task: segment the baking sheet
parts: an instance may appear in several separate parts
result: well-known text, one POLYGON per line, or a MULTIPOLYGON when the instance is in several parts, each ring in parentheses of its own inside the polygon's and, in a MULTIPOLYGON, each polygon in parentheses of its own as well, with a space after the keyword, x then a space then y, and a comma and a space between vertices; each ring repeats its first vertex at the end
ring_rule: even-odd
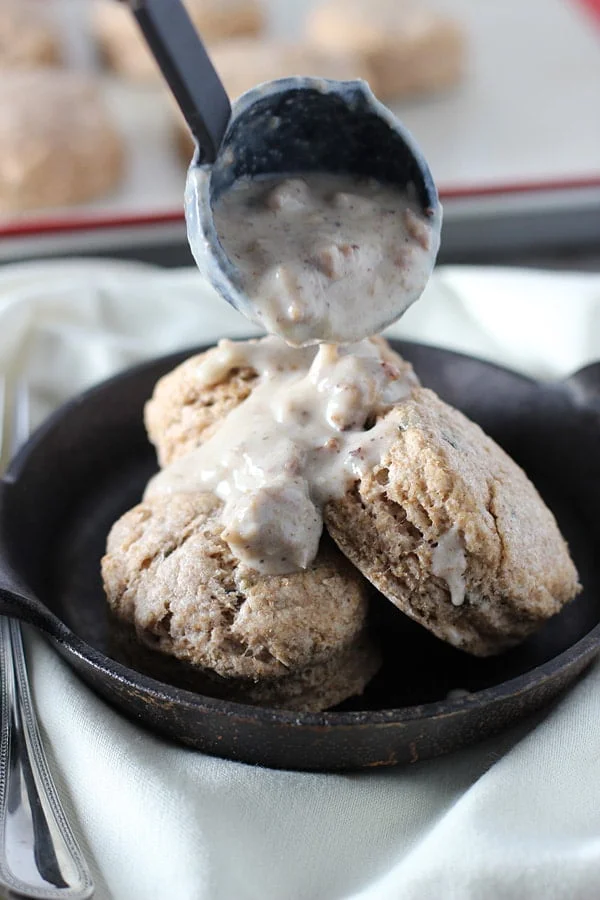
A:
MULTIPOLYGON (((432 97, 404 102, 393 107, 422 145, 441 191, 448 199, 488 197, 509 189, 513 191, 551 185, 567 189, 600 184, 600 116, 597 109, 600 90, 600 20, 592 13, 593 0, 426 0, 462 21, 469 40, 467 75, 460 87, 432 97)), ((126 175, 120 189, 104 199, 74 207, 46 210, 0 221, 0 234, 17 237, 103 225, 177 221, 181 215, 185 167, 175 144, 172 110, 163 87, 133 85, 102 73, 105 95, 124 137, 128 158, 126 175)), ((66 54, 71 65, 87 70, 101 71, 87 23, 90 6, 88 0, 54 0, 64 28, 66 54)), ((297 36, 308 7, 318 0, 268 0, 271 33, 285 37, 297 36)), ((457 205, 446 203, 447 213, 453 216, 457 205)), ((466 206, 471 216, 478 205, 466 206)))

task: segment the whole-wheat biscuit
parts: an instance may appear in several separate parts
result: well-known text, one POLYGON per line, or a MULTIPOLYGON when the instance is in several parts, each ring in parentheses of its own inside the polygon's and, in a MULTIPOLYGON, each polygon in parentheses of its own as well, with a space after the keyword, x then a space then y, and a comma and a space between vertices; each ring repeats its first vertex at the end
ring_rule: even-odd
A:
POLYGON ((155 650, 140 642, 133 627, 110 615, 111 654, 126 665, 151 677, 177 687, 219 699, 298 711, 317 712, 334 707, 350 697, 359 696, 381 666, 381 654, 369 636, 366 627, 347 647, 324 660, 277 677, 258 680, 222 677, 155 650))
POLYGON ((317 712, 336 706, 351 697, 360 696, 381 666, 381 655, 365 628, 348 647, 319 662, 291 673, 283 678, 239 685, 232 697, 240 702, 249 702, 255 705, 289 709, 308 712, 317 712))
POLYGON ((332 499, 323 511, 327 529, 342 551, 378 589, 404 612, 446 641, 477 656, 496 653, 523 639, 579 592, 577 574, 555 520, 526 475, 507 454, 478 427, 427 389, 420 388, 404 403, 393 409, 386 417, 394 438, 372 470, 355 484, 342 499, 332 499))
POLYGON ((364 633, 368 603, 365 581, 331 544, 323 549, 310 568, 284 576, 264 576, 238 562, 221 536, 220 501, 206 492, 153 496, 126 513, 111 529, 101 569, 110 610, 121 620, 134 626, 142 643, 192 665, 223 677, 253 681, 279 679, 324 662, 350 648, 364 633))
POLYGON ((118 183, 122 173, 124 157, 122 141, 101 96, 93 82, 77 73, 54 69, 5 72, 0 83, 0 213, 12 213, 28 209, 67 205, 91 199, 107 193, 118 183))
MULTIPOLYGON (((130 79, 144 81, 157 79, 159 74, 154 60, 150 53, 128 8, 112 0, 96 0, 92 12, 92 29, 103 56, 110 68, 130 79)), ((204 41, 209 43, 240 36, 254 36, 260 34, 264 26, 265 15, 261 0, 184 0, 191 19, 204 41)))
MULTIPOLYGON (((157 382, 152 397, 145 406, 145 423, 149 438, 156 448, 159 464, 165 466, 189 453, 211 437, 227 414, 247 398, 257 382, 257 372, 250 368, 234 368, 226 373, 217 383, 207 385, 198 375, 202 361, 219 353, 217 347, 189 358, 157 382)), ((394 352, 382 337, 370 338, 380 346, 383 358, 388 360, 404 375, 413 369, 394 352)))
MULTIPOLYGON (((261 83, 291 76, 302 75, 339 80, 364 79, 368 78, 368 71, 360 55, 349 51, 334 52, 323 50, 306 43, 280 41, 272 39, 260 39, 241 38, 221 42, 210 48, 212 61, 231 98, 235 98, 261 83)), ((193 142, 185 122, 177 110, 176 117, 178 146, 185 160, 189 161, 193 147, 193 142)))
POLYGON ((33 68, 58 64, 61 59, 61 43, 57 28, 43 8, 43 4, 29 0, 4 0, 0 4, 0 69, 33 68))
POLYGON ((367 70, 367 79, 376 95, 386 100, 447 87, 455 84, 461 77, 464 65, 465 52, 463 32, 454 21, 412 0, 325 0, 310 12, 307 23, 307 36, 317 47, 329 52, 350 52, 360 57, 367 70))

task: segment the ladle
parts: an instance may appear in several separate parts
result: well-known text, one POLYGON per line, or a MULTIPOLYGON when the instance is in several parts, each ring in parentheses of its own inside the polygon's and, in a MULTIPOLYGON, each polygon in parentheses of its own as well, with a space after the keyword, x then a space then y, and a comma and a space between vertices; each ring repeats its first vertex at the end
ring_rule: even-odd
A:
MULTIPOLYGON (((411 135, 394 115, 377 100, 364 81, 343 82, 311 77, 290 77, 262 84, 244 94, 230 107, 228 96, 180 0, 126 0, 189 126, 197 146, 188 173, 185 202, 188 237, 196 263, 223 298, 249 318, 261 324, 243 288, 241 274, 220 243, 213 217, 214 204, 239 179, 320 172, 371 177, 405 190, 431 222, 437 247, 442 217, 436 188, 427 163, 411 135)), ((389 319, 376 322, 378 331, 390 324, 389 319)))

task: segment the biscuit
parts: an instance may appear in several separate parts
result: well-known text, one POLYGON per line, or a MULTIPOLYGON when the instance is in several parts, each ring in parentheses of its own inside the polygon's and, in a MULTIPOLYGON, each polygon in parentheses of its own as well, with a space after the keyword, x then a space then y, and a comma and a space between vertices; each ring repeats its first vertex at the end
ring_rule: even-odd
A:
POLYGON ((190 691, 219 699, 275 708, 282 708, 296 711, 317 712, 336 706, 348 698, 361 695, 368 683, 380 668, 381 655, 365 628, 348 647, 324 660, 276 678, 266 678, 256 681, 249 679, 224 678, 152 649, 139 641, 134 628, 110 615, 111 655, 127 666, 165 683, 190 691))
POLYGON ((281 679, 240 685, 232 695, 232 699, 257 705, 308 712, 317 712, 334 707, 351 697, 361 696, 367 685, 381 667, 381 654, 368 635, 367 629, 363 629, 350 646, 322 661, 290 674, 281 679))
POLYGON ((454 21, 424 7, 419 3, 396 0, 325 0, 310 12, 307 23, 307 38, 321 49, 330 52, 351 52, 360 58, 367 70, 367 78, 374 93, 382 99, 393 99, 448 87, 460 80, 464 65, 465 50, 463 33, 454 21))
POLYGON ((126 513, 111 529, 102 563, 102 574, 109 606, 118 619, 135 627, 139 641, 154 649, 222 677, 248 680, 279 679, 324 662, 350 648, 364 632, 368 607, 366 583, 332 545, 324 546, 311 568, 282 576, 264 576, 238 562, 221 536, 220 501, 206 492, 153 496, 126 513))
POLYGON ((77 74, 56 69, 5 72, 0 84, 0 213, 9 214, 23 210, 72 204, 92 199, 107 193, 118 183, 122 173, 124 157, 122 143, 101 96, 93 82, 77 74))
POLYGON ((61 59, 61 45, 59 36, 52 22, 43 12, 40 3, 29 0, 4 0, 0 4, 0 69, 25 68, 33 68, 58 64, 61 59))
MULTIPOLYGON (((92 12, 92 29, 103 57, 109 67, 121 75, 134 80, 144 81, 157 79, 159 75, 156 64, 145 43, 131 12, 125 5, 109 0, 96 0, 92 12)), ((259 35, 264 25, 264 11, 260 0, 184 0, 191 19, 203 40, 209 43, 232 37, 259 35)))
MULTIPOLYGON (((242 38, 222 42, 210 48, 211 59, 230 97, 235 98, 261 83, 296 75, 307 75, 338 80, 367 79, 368 71, 359 55, 348 51, 329 52, 307 44, 287 42, 265 39, 260 40, 242 38)), ((193 141, 185 122, 179 113, 177 117, 177 140, 179 149, 185 160, 189 161, 193 148, 193 141)))
POLYGON ((475 424, 440 400, 431 390, 418 388, 407 402, 395 408, 385 416, 396 437, 370 472, 355 483, 343 498, 330 500, 323 513, 327 529, 344 554, 398 608, 448 643, 479 656, 494 654, 522 640, 563 607, 579 590, 577 574, 554 518, 527 477, 511 458, 475 424))

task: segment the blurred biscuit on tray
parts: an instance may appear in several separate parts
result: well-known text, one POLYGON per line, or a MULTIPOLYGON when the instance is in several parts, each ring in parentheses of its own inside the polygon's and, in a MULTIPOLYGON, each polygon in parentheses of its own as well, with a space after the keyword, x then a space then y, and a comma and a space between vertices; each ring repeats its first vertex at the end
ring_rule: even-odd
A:
POLYGON ((307 38, 320 50, 331 53, 348 52, 358 55, 367 71, 367 78, 374 93, 381 99, 390 100, 450 87, 459 81, 463 72, 465 56, 465 37, 459 25, 452 20, 420 3, 409 0, 325 0, 310 12, 307 21, 307 38))
POLYGON ((120 181, 124 160, 122 141, 94 81, 78 73, 49 68, 31 71, 5 71, 0 82, 0 214, 12 214, 25 210, 71 205, 99 197, 111 191, 120 181))
MULTIPOLYGON (((219 43, 210 48, 212 61, 232 100, 260 83, 294 75, 307 75, 342 80, 367 77, 367 70, 360 56, 350 51, 330 52, 306 44, 267 39, 240 38, 219 43)), ((178 116, 178 145, 186 161, 190 159, 193 143, 187 127, 182 118, 178 116)))
POLYGON ((56 25, 53 21, 46 4, 29 0, 1 0, 0 5, 0 69, 25 68, 59 64, 61 60, 61 41, 56 25))
MULTIPOLYGON (((152 81, 158 77, 158 69, 146 46, 129 9, 113 0, 95 0, 92 11, 92 30, 103 57, 108 66, 122 76, 138 81, 152 81)), ((204 40, 209 43, 239 36, 256 36, 262 32, 265 20, 264 10, 260 0, 185 0, 185 5, 194 25, 204 40)))

